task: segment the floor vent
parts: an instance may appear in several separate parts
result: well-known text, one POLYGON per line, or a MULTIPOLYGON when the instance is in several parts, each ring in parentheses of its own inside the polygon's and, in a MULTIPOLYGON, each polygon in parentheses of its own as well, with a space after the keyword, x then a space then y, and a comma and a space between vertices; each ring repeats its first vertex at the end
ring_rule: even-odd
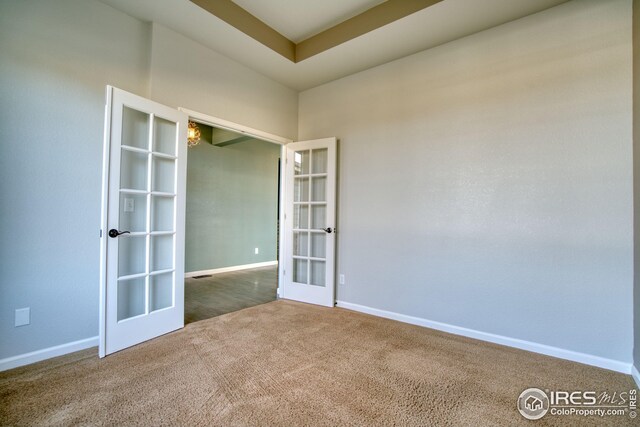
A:
POLYGON ((195 279, 208 278, 213 276, 211 275, 200 275, 198 276, 194 276, 191 278, 195 279))

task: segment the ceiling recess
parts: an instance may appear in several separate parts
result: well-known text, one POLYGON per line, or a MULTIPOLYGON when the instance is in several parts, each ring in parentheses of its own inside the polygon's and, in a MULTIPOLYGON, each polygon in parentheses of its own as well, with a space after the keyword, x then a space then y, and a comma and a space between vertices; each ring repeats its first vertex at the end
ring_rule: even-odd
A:
POLYGON ((388 0, 369 9, 330 28, 297 43, 290 40, 231 0, 189 0, 193 3, 212 14, 293 62, 297 63, 400 19, 440 2, 444 0, 388 0))

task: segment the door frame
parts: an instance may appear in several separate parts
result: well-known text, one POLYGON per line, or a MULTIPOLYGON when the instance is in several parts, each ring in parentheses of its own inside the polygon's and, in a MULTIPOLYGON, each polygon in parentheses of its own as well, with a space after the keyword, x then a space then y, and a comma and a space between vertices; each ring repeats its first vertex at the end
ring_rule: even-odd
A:
MULTIPOLYGON (((103 237, 107 230, 109 182, 109 171, 111 144, 109 131, 111 124, 113 87, 107 85, 105 93, 106 97, 104 127, 102 190, 102 199, 100 229, 100 253, 101 259, 106 256, 107 246, 107 239, 103 237)), ((286 153, 285 145, 294 142, 293 140, 216 117, 181 107, 176 109, 187 114, 189 120, 227 130, 248 135, 261 140, 281 145, 281 159, 285 159, 286 153)), ((106 290, 107 286, 106 263, 101 263, 100 272, 99 315, 99 356, 104 358, 106 346, 106 290)), ((279 222, 283 225, 285 196, 286 189, 284 184, 285 174, 281 174, 279 185, 281 193, 280 200, 280 211, 279 222)), ((283 286, 283 262, 278 263, 278 282, 277 295, 281 298, 283 286)), ((283 259, 285 247, 284 236, 284 227, 280 226, 280 242, 279 259, 283 259)), ((184 224, 186 227, 186 217, 183 217, 184 224)), ((185 159, 185 168, 189 165, 185 159)))
MULTIPOLYGON (((112 86, 106 86, 105 95, 105 108, 103 138, 103 147, 101 213, 99 236, 100 236, 100 256, 102 260, 107 254, 107 242, 106 235, 108 214, 109 178, 109 170, 111 146, 110 130, 112 118, 112 100, 113 90, 112 86)), ((293 140, 203 113, 181 107, 176 109, 187 114, 189 120, 243 134, 268 142, 277 144, 281 146, 281 161, 286 158, 286 145, 293 142, 293 140)), ((101 262, 100 271, 99 308, 99 357, 104 357, 106 349, 106 298, 107 280, 106 263, 101 262)), ((284 219, 284 206, 286 198, 285 174, 281 173, 279 185, 280 189, 280 210, 279 221, 282 226, 284 219)), ((278 281, 277 296, 281 298, 283 286, 283 262, 278 262, 278 281)), ((281 226, 279 236, 280 241, 279 260, 284 259, 285 248, 284 227, 281 226)), ((186 227, 186 217, 183 216, 183 220, 186 227)), ((185 159, 185 168, 189 165, 185 159)))
MULTIPOLYGON (((190 120, 210 126, 223 129, 253 137, 257 139, 276 144, 281 146, 280 154, 281 164, 286 157, 286 145, 296 141, 286 138, 220 118, 181 107, 177 109, 187 114, 190 120)), ((279 216, 280 230, 279 228, 278 278, 277 297, 281 298, 284 284, 283 279, 284 264, 283 262, 285 251, 284 219, 286 198, 285 174, 281 173, 279 184, 280 189, 279 216)))

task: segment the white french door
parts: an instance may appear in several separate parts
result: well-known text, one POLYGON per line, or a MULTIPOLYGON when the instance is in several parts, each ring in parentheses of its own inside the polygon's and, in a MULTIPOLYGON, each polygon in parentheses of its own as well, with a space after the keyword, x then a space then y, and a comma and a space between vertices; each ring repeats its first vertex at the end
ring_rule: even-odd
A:
POLYGON ((100 351, 101 357, 177 329, 184 327, 184 244, 186 176, 186 148, 188 117, 185 113, 116 88, 107 87, 107 105, 105 123, 105 142, 103 182, 103 218, 102 225, 100 351))
POLYGON ((332 307, 335 301, 334 268, 335 234, 336 170, 336 155, 337 143, 335 137, 316 140, 292 143, 285 145, 285 188, 284 251, 283 298, 332 307))

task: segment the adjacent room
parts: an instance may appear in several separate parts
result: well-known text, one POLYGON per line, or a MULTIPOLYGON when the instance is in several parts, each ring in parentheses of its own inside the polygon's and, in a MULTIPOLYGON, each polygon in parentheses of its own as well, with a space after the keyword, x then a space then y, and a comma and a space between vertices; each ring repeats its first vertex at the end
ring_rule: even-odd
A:
POLYGON ((637 425, 640 343, 640 0, 0 0, 0 359, 0 425, 227 425, 232 426, 637 425))
POLYGON ((200 135, 188 149, 186 211, 185 272, 185 324, 276 300, 280 153, 281 146, 245 135, 192 121, 191 125, 200 135))

